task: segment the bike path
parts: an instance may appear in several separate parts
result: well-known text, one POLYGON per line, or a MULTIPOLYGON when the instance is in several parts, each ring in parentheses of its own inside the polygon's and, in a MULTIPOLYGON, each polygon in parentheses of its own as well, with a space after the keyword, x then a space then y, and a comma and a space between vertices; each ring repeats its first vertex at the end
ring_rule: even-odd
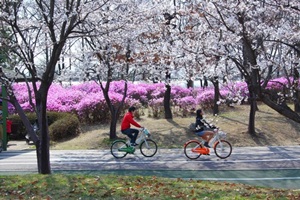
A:
MULTIPOLYGON (((148 158, 143 157, 138 151, 133 155, 128 155, 122 159, 116 159, 111 155, 109 150, 50 150, 50 160, 53 173, 75 173, 137 175, 161 176, 162 177, 207 180, 218 181, 237 182, 279 188, 285 188, 300 189, 300 146, 292 147, 235 147, 231 156, 226 159, 219 159, 213 153, 209 156, 202 156, 196 160, 190 160, 185 157, 182 149, 160 149, 154 157, 148 158)), ((27 150, 25 151, 9 151, 0 153, 0 174, 33 173, 37 173, 37 167, 36 154, 35 150, 27 150)))

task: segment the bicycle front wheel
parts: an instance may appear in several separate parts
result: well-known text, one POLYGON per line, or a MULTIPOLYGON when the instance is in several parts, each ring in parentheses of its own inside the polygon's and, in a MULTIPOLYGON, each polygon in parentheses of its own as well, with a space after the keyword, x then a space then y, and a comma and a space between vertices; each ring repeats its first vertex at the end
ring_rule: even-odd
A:
POLYGON ((224 159, 230 156, 232 152, 232 147, 230 143, 228 141, 224 140, 221 140, 219 141, 215 144, 214 149, 216 156, 222 159, 224 159))
POLYGON ((202 145, 197 141, 194 140, 187 142, 184 147, 184 153, 186 157, 192 160, 199 158, 201 155, 200 153, 191 151, 194 149, 201 148, 202 148, 202 145))
POLYGON ((128 153, 127 151, 126 153, 126 148, 128 148, 128 146, 125 141, 119 140, 117 140, 113 142, 111 146, 111 154, 116 158, 124 158, 128 153))
POLYGON ((151 157, 155 155, 157 151, 157 146, 156 142, 155 142, 151 139, 147 139, 143 141, 140 145, 140 151, 143 156, 147 157, 151 157))

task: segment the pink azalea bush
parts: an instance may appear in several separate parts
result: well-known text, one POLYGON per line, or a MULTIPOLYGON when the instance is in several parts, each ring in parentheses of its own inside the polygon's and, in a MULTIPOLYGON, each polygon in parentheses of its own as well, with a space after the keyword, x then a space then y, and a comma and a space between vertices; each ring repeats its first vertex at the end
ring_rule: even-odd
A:
POLYGON ((161 114, 163 111, 163 99, 162 97, 160 98, 154 98, 149 101, 149 105, 148 103, 150 110, 149 108, 150 115, 156 118, 158 118, 161 114))
MULTIPOLYGON (((94 82, 86 82, 80 84, 66 87, 53 83, 50 88, 48 97, 47 106, 48 111, 65 112, 75 113, 79 117, 80 121, 89 123, 100 122, 106 122, 110 119, 109 110, 102 92, 100 85, 94 82)), ((148 84, 150 83, 132 83, 128 82, 128 89, 123 112, 125 112, 129 106, 133 105, 139 108, 148 108, 149 112, 152 117, 159 117, 163 112, 163 104, 164 94, 166 89, 164 83, 148 84)), ((214 97, 214 87, 189 89, 174 85, 171 86, 171 104, 174 108, 172 111, 176 114, 183 116, 186 116, 190 111, 194 110, 198 107, 203 107, 212 108, 214 97)), ((246 83, 242 82, 236 82, 234 83, 230 83, 221 86, 220 90, 221 98, 235 102, 244 99, 248 96, 248 91, 246 83)), ((29 97, 27 87, 24 83, 15 83, 13 86, 16 96, 22 107, 26 112, 32 112, 33 109, 29 102, 29 97)), ((111 83, 109 91, 109 95, 112 103, 115 105, 119 104, 123 97, 125 83, 122 81, 116 81, 111 83)), ((288 80, 284 78, 271 80, 266 88, 271 89, 280 90, 283 86, 288 84, 288 80)), ((9 111, 14 113, 14 109, 10 106, 9 111)), ((30 85, 32 97, 34 97, 31 86, 30 85)), ((33 103, 36 103, 33 98, 33 103)))

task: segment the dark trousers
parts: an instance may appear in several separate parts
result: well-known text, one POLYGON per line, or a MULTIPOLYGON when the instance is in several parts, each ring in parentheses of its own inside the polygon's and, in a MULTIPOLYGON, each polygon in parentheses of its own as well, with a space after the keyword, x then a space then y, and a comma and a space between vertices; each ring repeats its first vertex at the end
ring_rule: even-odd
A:
POLYGON ((129 137, 131 140, 130 142, 133 143, 135 143, 137 137, 139 132, 139 130, 130 128, 128 129, 122 130, 121 132, 129 137))

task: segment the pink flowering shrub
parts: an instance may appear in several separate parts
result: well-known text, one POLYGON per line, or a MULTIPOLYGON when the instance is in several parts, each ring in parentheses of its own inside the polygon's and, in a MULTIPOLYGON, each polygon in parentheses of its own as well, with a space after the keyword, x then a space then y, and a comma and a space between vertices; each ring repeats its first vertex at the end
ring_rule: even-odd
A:
POLYGON ((247 83, 238 81, 236 82, 227 84, 220 92, 223 97, 223 103, 229 104, 234 103, 240 104, 243 101, 247 101, 249 94, 247 83))
POLYGON ((148 104, 149 105, 148 109, 149 107, 149 115, 156 118, 159 118, 162 113, 164 109, 163 104, 163 98, 157 98, 159 99, 154 98, 150 100, 148 104))
POLYGON ((128 88, 127 97, 128 99, 132 99, 140 101, 141 104, 147 106, 148 102, 148 94, 147 85, 145 84, 128 84, 128 88))
POLYGON ((214 94, 214 88, 206 88, 205 90, 201 89, 199 89, 196 97, 196 103, 201 106, 199 107, 206 108, 211 108, 213 104, 214 94))
POLYGON ((179 108, 179 112, 181 112, 184 117, 189 115, 190 112, 196 110, 197 105, 196 100, 193 96, 187 96, 176 100, 176 104, 179 108))
POLYGON ((88 82, 82 83, 78 85, 74 85, 69 87, 69 89, 77 91, 75 90, 78 90, 84 92, 88 94, 92 93, 96 93, 101 92, 101 88, 100 87, 96 82, 92 81, 93 82, 88 82))
POLYGON ((90 93, 80 100, 74 107, 74 113, 78 115, 79 120, 84 122, 91 123, 98 121, 107 121, 108 119, 107 114, 109 113, 104 99, 102 95, 101 94, 103 93, 90 93))
MULTIPOLYGON (((81 122, 93 123, 98 122, 107 122, 110 118, 110 113, 100 87, 96 82, 86 82, 80 84, 66 87, 53 83, 50 88, 48 97, 47 106, 48 111, 76 113, 81 122)), ((164 83, 149 84, 145 83, 132 83, 128 82, 128 87, 127 96, 125 100, 125 104, 121 113, 123 115, 129 106, 135 106, 139 108, 148 108, 150 117, 160 117, 163 113, 164 110, 163 105, 164 94, 166 89, 164 83)), ((189 89, 174 85, 171 86, 171 104, 173 107, 172 111, 176 114, 182 116, 186 116, 189 112, 194 110, 198 107, 209 108, 213 107, 214 93, 214 87, 209 87, 204 89, 199 87, 200 88, 189 89)), ((228 84, 220 88, 220 94, 226 100, 222 100, 218 103, 225 103, 226 101, 237 102, 248 97, 248 89, 245 82, 237 82, 228 84)), ((27 88, 24 83, 15 83, 13 86, 16 96, 22 107, 25 111, 31 112, 34 110, 29 103, 29 98, 27 88)), ((125 83, 122 81, 116 81, 111 83, 109 93, 111 101, 114 105, 118 105, 123 97, 125 83)), ((281 90, 283 86, 288 84, 288 80, 284 78, 274 79, 268 83, 268 88, 274 90, 281 90)), ((9 111, 14 112, 14 110, 11 106, 9 111)), ((34 98, 32 103, 35 103, 34 98)), ((32 97, 34 97, 33 92, 32 93, 32 97)))

